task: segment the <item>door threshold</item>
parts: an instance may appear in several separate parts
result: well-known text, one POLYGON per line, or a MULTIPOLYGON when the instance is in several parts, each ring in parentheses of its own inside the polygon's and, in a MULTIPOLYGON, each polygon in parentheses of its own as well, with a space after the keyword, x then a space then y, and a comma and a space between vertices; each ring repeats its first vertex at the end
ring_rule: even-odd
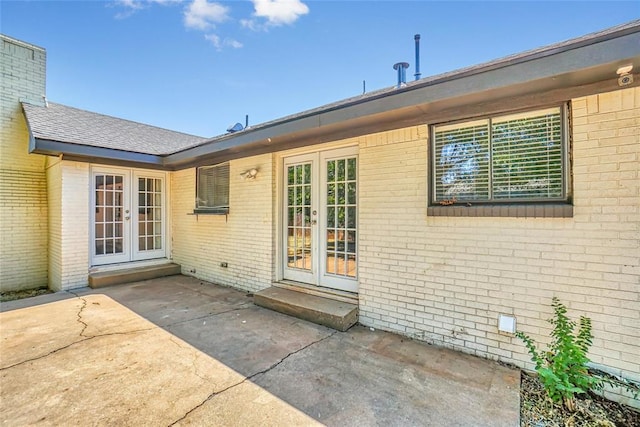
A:
POLYGON ((322 297, 342 302, 358 305, 359 301, 358 297, 358 293, 351 292, 307 284, 305 283, 288 280, 282 280, 277 282, 273 282, 272 286, 291 290, 299 292, 322 297))

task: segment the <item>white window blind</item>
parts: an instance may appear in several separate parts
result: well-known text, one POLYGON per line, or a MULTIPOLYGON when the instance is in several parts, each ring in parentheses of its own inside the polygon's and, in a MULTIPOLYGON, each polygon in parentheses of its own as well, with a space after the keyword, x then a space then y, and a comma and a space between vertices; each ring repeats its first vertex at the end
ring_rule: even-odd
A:
POLYGON ((435 189, 438 200, 461 200, 488 199, 489 195, 489 121, 485 120, 480 122, 476 122, 454 126, 444 126, 440 129, 436 128, 435 141, 436 161, 434 167, 436 179, 435 189))
POLYGON ((197 177, 197 191, 196 208, 199 209, 221 210, 228 209, 229 205, 229 164, 203 167, 198 168, 197 177))
POLYGON ((433 161, 434 203, 452 203, 458 201, 486 202, 560 200, 565 197, 564 191, 563 128, 561 108, 548 109, 503 116, 476 121, 434 127, 433 138, 434 156, 433 161))
POLYGON ((505 117, 492 121, 492 142, 493 174, 492 178, 493 198, 498 199, 530 199, 561 198, 563 194, 562 145, 562 123, 559 109, 537 112, 533 115, 524 117, 505 117))

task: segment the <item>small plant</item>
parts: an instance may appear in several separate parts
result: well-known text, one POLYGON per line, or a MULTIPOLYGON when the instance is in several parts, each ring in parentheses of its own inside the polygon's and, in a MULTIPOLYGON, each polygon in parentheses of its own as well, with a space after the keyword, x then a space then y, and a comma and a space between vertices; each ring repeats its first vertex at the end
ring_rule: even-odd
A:
POLYGON ((568 318, 566 308, 557 297, 553 297, 552 304, 555 316, 548 321, 554 326, 551 334, 552 340, 546 352, 537 349, 535 341, 520 331, 515 334, 524 342, 536 366, 536 371, 550 398, 555 402, 562 402, 570 410, 575 408, 575 395, 587 392, 589 390, 602 388, 602 379, 590 374, 587 365, 589 361, 587 356, 588 350, 592 343, 591 322, 589 318, 580 316, 578 334, 574 332, 576 323, 568 318))

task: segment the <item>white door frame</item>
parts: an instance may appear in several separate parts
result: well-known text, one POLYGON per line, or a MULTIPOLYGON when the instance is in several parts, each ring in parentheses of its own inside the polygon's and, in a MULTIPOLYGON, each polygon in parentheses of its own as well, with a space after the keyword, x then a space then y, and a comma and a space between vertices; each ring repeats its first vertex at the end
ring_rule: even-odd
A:
MULTIPOLYGON (((326 273, 327 229, 326 209, 327 201, 327 192, 326 165, 328 160, 355 156, 358 163, 358 146, 349 146, 347 147, 289 155, 282 157, 279 166, 278 176, 280 181, 278 187, 278 204, 280 212, 279 218, 278 237, 280 241, 277 272, 280 278, 314 285, 352 292, 358 292, 358 281, 357 266, 355 278, 343 277, 326 273), (287 266, 289 258, 287 236, 287 167, 291 165, 309 162, 312 166, 312 202, 311 209, 317 213, 314 217, 316 222, 312 227, 312 271, 303 271, 292 269, 287 266)), ((359 231, 356 235, 356 253, 358 253, 359 231)), ((359 174, 359 162, 356 170, 359 174)), ((356 207, 358 197, 356 192, 356 207)), ((358 220, 355 228, 358 230, 358 220)), ((355 217, 359 220, 359 214, 355 217)))
POLYGON ((168 226, 168 206, 169 194, 168 177, 165 172, 109 166, 93 165, 90 168, 90 239, 89 243, 90 263, 93 266, 122 263, 161 258, 165 258, 169 252, 167 244, 171 240, 167 238, 168 226), (96 254, 96 197, 95 178, 96 174, 110 174, 123 176, 122 224, 123 222, 122 253, 114 254, 96 254), (138 178, 161 178, 163 185, 161 199, 161 250, 139 250, 138 238, 139 224, 138 216, 139 210, 139 197, 138 178))
POLYGON ((358 272, 357 272, 359 245, 358 246, 359 235, 358 220, 359 222, 358 205, 358 174, 359 170, 358 147, 348 147, 344 148, 319 152, 320 162, 320 205, 321 217, 319 221, 319 235, 322 236, 319 240, 320 247, 319 251, 320 269, 320 282, 321 286, 352 292, 358 292, 358 272), (356 233, 356 263, 355 261, 356 268, 355 277, 351 278, 327 273, 326 261, 327 245, 327 221, 326 217, 327 203, 327 161, 341 159, 354 156, 356 159, 356 221, 355 227, 356 233))
MULTIPOLYGON (((92 166, 90 169, 90 253, 91 265, 98 265, 125 262, 130 261, 131 253, 131 230, 124 216, 131 211, 130 197, 124 196, 130 186, 130 171, 120 168, 96 166, 92 166), (122 176, 123 180, 122 189, 121 211, 117 211, 117 219, 122 219, 122 237, 121 252, 112 254, 96 254, 96 203, 100 201, 96 197, 96 175, 100 174, 122 176)), ((104 199, 104 203, 107 205, 113 202, 104 199)), ((103 230, 104 236, 108 236, 106 230, 103 230)), ((106 210, 102 215, 106 215, 106 210)))
POLYGON ((312 265, 309 271, 288 267, 289 255, 288 251, 289 241, 287 232, 288 216, 287 198, 286 194, 288 186, 287 177, 287 167, 293 165, 311 165, 311 210, 318 210, 318 191, 313 183, 317 182, 318 172, 318 165, 317 154, 313 153, 288 157, 283 160, 283 192, 280 196, 282 213, 281 221, 281 225, 283 245, 282 249, 283 257, 283 278, 290 280, 318 285, 318 265, 317 261, 318 257, 318 232, 317 219, 313 220, 317 223, 311 225, 311 255, 312 265))
POLYGON ((166 237, 167 223, 166 219, 167 203, 167 183, 166 173, 162 172, 145 170, 132 170, 131 198, 132 212, 131 222, 132 236, 132 260, 136 261, 143 260, 162 258, 166 256, 166 237), (137 184, 139 178, 147 178, 160 179, 162 183, 162 190, 160 196, 160 208, 156 208, 161 211, 160 218, 161 224, 160 249, 156 250, 140 250, 138 237, 140 224, 138 218, 140 209, 139 202, 139 194, 140 190, 137 184))

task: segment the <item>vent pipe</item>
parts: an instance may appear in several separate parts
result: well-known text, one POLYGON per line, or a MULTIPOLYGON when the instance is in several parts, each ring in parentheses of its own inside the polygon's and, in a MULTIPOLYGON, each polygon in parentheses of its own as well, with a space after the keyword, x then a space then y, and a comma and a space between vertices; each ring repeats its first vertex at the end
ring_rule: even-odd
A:
POLYGON ((393 68, 398 71, 397 72, 397 86, 398 88, 402 87, 406 85, 406 70, 409 66, 410 65, 406 62, 399 62, 395 64, 394 64, 393 68))
POLYGON ((416 69, 414 76, 415 76, 415 80, 419 80, 421 76, 420 69, 420 34, 416 34, 414 37, 415 43, 415 71, 416 69))

